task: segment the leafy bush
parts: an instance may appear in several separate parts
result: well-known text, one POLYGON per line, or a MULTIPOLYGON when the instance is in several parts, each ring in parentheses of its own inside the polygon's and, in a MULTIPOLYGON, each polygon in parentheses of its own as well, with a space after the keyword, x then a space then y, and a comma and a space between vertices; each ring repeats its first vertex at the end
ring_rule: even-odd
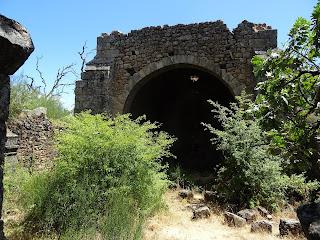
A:
POLYGON ((52 232, 62 233, 65 237, 71 233, 73 240, 76 232, 80 239, 84 239, 87 232, 94 230, 104 239, 139 239, 142 225, 146 216, 151 214, 162 205, 162 197, 167 187, 168 181, 165 171, 166 167, 161 164, 160 160, 164 157, 170 156, 169 148, 174 140, 163 132, 157 132, 157 125, 147 122, 142 117, 131 121, 128 115, 124 115, 111 118, 100 115, 93 116, 88 113, 82 113, 66 119, 66 129, 57 136, 57 147, 59 154, 55 162, 53 169, 47 172, 35 175, 24 188, 26 206, 28 210, 28 215, 26 219, 26 226, 31 227, 38 232, 48 229, 52 232))
POLYGON ((226 201, 236 203, 240 205, 246 205, 250 207, 260 204, 274 211, 285 199, 286 195, 290 192, 294 191, 304 196, 308 196, 309 192, 313 190, 318 186, 318 182, 306 182, 303 175, 295 175, 289 176, 284 173, 282 168, 283 160, 281 157, 274 155, 270 152, 270 144, 266 134, 259 125, 259 120, 255 118, 254 113, 255 106, 247 96, 238 97, 239 104, 233 103, 230 105, 230 109, 220 105, 220 104, 210 101, 214 108, 212 111, 222 125, 223 129, 221 130, 213 128, 210 124, 204 124, 207 129, 214 134, 213 143, 217 144, 217 148, 223 152, 225 159, 219 167, 216 187, 220 197, 226 201))
POLYGON ((66 110, 63 106, 59 98, 52 96, 47 97, 39 91, 37 89, 33 89, 29 88, 27 83, 20 77, 17 82, 12 85, 11 90, 10 114, 11 119, 16 116, 22 112, 22 110, 32 110, 39 107, 43 107, 47 108, 48 117, 52 119, 57 119, 61 118, 70 114, 70 111, 66 110))

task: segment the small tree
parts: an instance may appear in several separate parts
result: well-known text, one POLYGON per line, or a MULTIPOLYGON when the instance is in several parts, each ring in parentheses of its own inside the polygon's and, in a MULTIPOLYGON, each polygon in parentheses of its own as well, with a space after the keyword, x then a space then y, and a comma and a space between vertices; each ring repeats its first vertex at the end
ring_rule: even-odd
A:
POLYGON ((218 175, 216 181, 216 188, 221 198, 226 201, 235 203, 240 205, 253 206, 260 204, 273 210, 283 203, 286 198, 286 194, 290 191, 294 191, 307 197, 310 191, 315 189, 318 186, 316 182, 305 183, 305 178, 301 175, 293 175, 290 177, 284 173, 282 167, 283 159, 279 156, 273 155, 270 151, 270 145, 266 134, 259 125, 260 121, 254 116, 255 104, 247 97, 243 95, 237 98, 240 104, 232 103, 229 108, 223 106, 215 102, 209 101, 214 107, 212 111, 222 126, 223 130, 215 129, 209 124, 204 124, 207 130, 214 134, 213 143, 217 145, 217 148, 223 152, 225 159, 218 168, 218 175))

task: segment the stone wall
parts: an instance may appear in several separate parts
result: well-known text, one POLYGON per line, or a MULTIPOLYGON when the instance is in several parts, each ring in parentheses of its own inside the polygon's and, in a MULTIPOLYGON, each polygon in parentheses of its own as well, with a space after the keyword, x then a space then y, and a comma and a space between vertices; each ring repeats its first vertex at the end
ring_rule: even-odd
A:
POLYGON ((6 134, 6 120, 8 119, 10 92, 10 81, 8 76, 0 73, 0 240, 4 239, 3 228, 3 221, 1 220, 2 214, 3 192, 3 182, 2 184, 3 176, 3 172, 4 156, 5 152, 6 134))
POLYGON ((277 47, 277 31, 264 24, 254 24, 244 20, 232 33, 222 21, 195 24, 155 27, 148 27, 125 34, 115 31, 110 34, 103 33, 97 40, 97 52, 95 58, 87 64, 86 70, 82 75, 82 80, 76 83, 76 91, 75 112, 90 109, 95 113, 108 112, 113 114, 117 112, 124 112, 125 104, 130 92, 139 81, 156 71, 175 65, 187 64, 207 70, 227 84, 233 94, 238 95, 244 87, 249 91, 253 90, 255 82, 252 72, 251 59, 257 51, 263 51, 277 47))
POLYGON ((47 117, 45 108, 39 108, 31 111, 29 110, 24 111, 16 118, 8 123, 8 128, 14 133, 18 136, 18 143, 19 147, 17 152, 17 156, 19 160, 26 166, 38 171, 50 167, 52 164, 52 159, 54 158, 55 154, 53 143, 54 128, 52 123, 47 117))
POLYGON ((27 30, 17 22, 2 15, 0 15, 0 88, 0 240, 5 239, 3 228, 2 214, 3 192, 3 170, 6 136, 6 122, 8 118, 10 97, 10 81, 9 76, 15 73, 18 69, 26 60, 33 51, 34 47, 30 36, 27 30))

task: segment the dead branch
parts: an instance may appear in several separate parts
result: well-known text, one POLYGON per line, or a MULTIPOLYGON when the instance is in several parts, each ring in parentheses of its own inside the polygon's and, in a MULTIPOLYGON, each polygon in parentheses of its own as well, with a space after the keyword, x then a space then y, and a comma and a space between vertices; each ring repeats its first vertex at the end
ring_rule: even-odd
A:
POLYGON ((88 53, 86 53, 87 45, 86 47, 87 41, 85 41, 84 45, 82 47, 82 51, 77 53, 79 54, 81 60, 81 64, 80 73, 82 74, 84 72, 85 64, 86 64, 86 60, 88 53))
POLYGON ((92 50, 88 52, 87 51, 87 41, 85 41, 82 47, 82 49, 78 54, 81 60, 81 64, 80 73, 81 74, 84 72, 86 63, 87 63, 87 59, 89 55, 93 53, 94 50, 92 50))
POLYGON ((42 72, 43 71, 40 71, 39 67, 39 63, 42 58, 43 57, 37 57, 36 66, 36 71, 37 71, 42 83, 43 83, 43 92, 46 93, 47 84, 42 72))
POLYGON ((74 68, 75 64, 71 64, 58 69, 53 85, 51 89, 48 93, 44 94, 46 95, 46 98, 52 97, 59 96, 65 92, 63 91, 66 86, 70 86, 75 84, 71 83, 63 83, 62 81, 65 77, 67 75, 71 73, 74 74, 74 68))
MULTIPOLYGON (((72 74, 75 76, 79 77, 79 74, 75 70, 76 64, 73 63, 62 67, 58 69, 57 73, 54 80, 52 81, 53 83, 52 87, 48 91, 49 82, 44 76, 42 71, 40 69, 40 62, 43 57, 37 57, 36 62, 36 71, 41 82, 41 86, 35 86, 36 78, 28 75, 23 75, 31 82, 27 82, 27 86, 29 90, 36 90, 40 92, 44 96, 47 98, 55 97, 59 97, 67 92, 64 91, 65 87, 74 85, 74 83, 65 83, 64 80, 68 74, 72 74)), ((81 60, 81 64, 80 73, 84 72, 87 61, 87 57, 92 54, 93 50, 88 52, 87 49, 87 42, 85 42, 82 47, 81 51, 77 52, 81 60)))
POLYGON ((75 65, 74 63, 64 66, 63 67, 58 69, 55 79, 53 80, 53 84, 49 91, 48 89, 47 91, 48 86, 48 82, 45 78, 42 71, 40 69, 40 61, 43 57, 37 57, 36 66, 36 70, 40 79, 42 84, 41 85, 43 86, 37 86, 35 85, 36 79, 33 77, 28 75, 24 75, 24 76, 31 81, 26 83, 29 90, 36 90, 40 92, 41 94, 47 98, 54 97, 58 97, 67 92, 64 92, 64 88, 67 86, 71 86, 75 84, 73 83, 65 83, 64 80, 67 75, 72 74, 76 76, 76 73, 74 69, 75 65))

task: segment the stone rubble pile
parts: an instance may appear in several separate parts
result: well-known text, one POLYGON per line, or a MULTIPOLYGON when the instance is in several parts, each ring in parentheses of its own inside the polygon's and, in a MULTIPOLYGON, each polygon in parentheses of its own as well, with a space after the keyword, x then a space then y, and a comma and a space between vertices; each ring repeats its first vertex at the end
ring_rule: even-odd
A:
MULTIPOLYGON (((315 240, 319 240, 320 227, 320 204, 312 204, 310 205, 305 205, 300 207, 298 211, 298 216, 300 220, 294 219, 280 219, 279 230, 280 236, 289 236, 293 237, 298 236, 303 236, 303 230, 308 238, 308 239, 315 240), (301 227, 300 221, 302 221, 302 225, 301 227)), ((251 232, 262 232, 271 234, 276 223, 275 221, 271 221, 273 218, 270 212, 262 206, 258 206, 254 209, 244 209, 237 212, 225 211, 223 214, 225 224, 231 227, 243 227, 247 225, 250 225, 251 232)), ((186 207, 193 212, 192 220, 194 220, 210 218, 211 214, 210 208, 217 199, 217 193, 212 191, 204 191, 203 196, 199 202, 199 198, 196 199, 197 194, 195 195, 190 189, 180 189, 177 195, 182 199, 186 200, 191 204, 186 207)))

